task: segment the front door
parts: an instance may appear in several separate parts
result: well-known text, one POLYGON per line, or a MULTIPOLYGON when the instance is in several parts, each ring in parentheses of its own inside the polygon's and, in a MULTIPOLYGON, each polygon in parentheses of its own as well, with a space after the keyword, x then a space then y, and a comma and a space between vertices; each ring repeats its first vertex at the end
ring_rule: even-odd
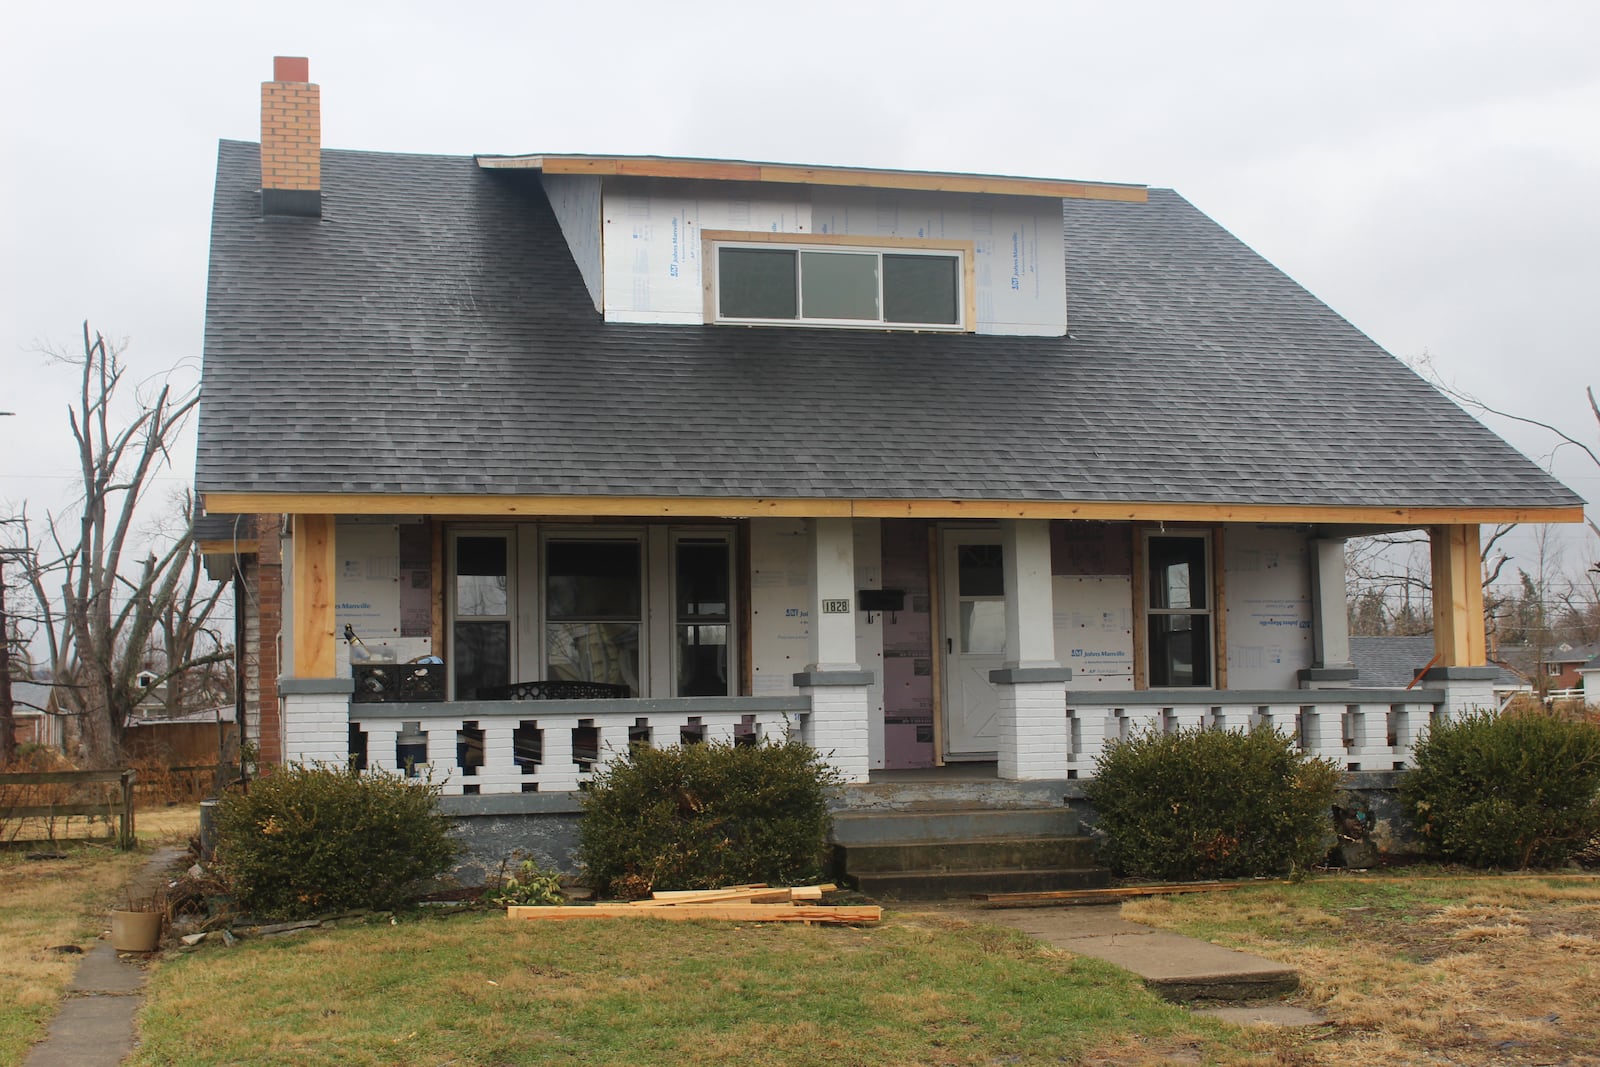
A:
POLYGON ((942 560, 944 656, 944 758, 953 761, 991 760, 996 757, 997 691, 988 674, 1003 664, 1006 638, 1006 619, 1003 551, 998 530, 948 530, 944 531, 942 560))

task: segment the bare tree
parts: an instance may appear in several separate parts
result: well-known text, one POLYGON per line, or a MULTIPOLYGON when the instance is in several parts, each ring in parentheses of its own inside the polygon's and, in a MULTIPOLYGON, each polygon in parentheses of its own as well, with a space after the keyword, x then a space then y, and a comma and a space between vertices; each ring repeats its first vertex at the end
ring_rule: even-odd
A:
MULTIPOLYGON (((1421 531, 1406 531, 1349 540, 1346 551, 1346 592, 1351 631, 1356 636, 1421 635, 1433 632, 1431 567, 1428 535, 1421 531)), ((1500 544, 1515 528, 1515 524, 1501 524, 1482 532, 1480 554, 1486 628, 1492 630, 1506 598, 1495 591, 1495 584, 1511 559, 1500 544)))
POLYGON ((193 547, 192 514, 186 503, 181 533, 143 545, 134 521, 155 473, 169 462, 168 448, 199 403, 196 389, 174 396, 170 382, 162 382, 151 395, 139 396, 130 420, 121 425, 112 413, 127 371, 119 349, 84 324, 82 353, 58 357, 81 367, 79 394, 67 413, 82 481, 81 513, 74 519, 47 513, 42 536, 37 541, 24 513, 14 554, 20 558, 52 672, 50 710, 76 718, 84 760, 93 767, 113 766, 119 758, 122 733, 144 692, 137 682, 150 645, 159 637, 168 656, 157 682, 180 678, 198 666, 232 655, 201 639, 222 588, 202 587, 193 547))

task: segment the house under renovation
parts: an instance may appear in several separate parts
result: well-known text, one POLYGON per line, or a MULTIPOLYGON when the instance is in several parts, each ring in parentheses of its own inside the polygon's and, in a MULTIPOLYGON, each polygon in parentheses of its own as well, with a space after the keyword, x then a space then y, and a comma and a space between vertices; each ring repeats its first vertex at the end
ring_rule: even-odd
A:
POLYGON ((910 838, 1008 833, 980 815, 1037 817, 1018 835, 1070 835, 1064 802, 1107 740, 1148 725, 1276 726, 1354 770, 1395 769, 1430 719, 1491 700, 1479 587, 1479 523, 1578 521, 1582 501, 1172 190, 1080 181, 618 155, 512 154, 448 157, 323 149, 319 91, 302 60, 282 58, 262 92, 262 144, 222 142, 215 185, 197 477, 209 559, 239 582, 247 727, 264 759, 430 767, 459 814, 572 813, 581 783, 628 744, 802 736, 853 782, 837 830, 842 844, 888 834, 897 814, 959 807, 961 832, 914 818, 910 838), (1403 528, 1430 534, 1437 619, 1433 668, 1411 689, 1360 687, 1349 657, 1344 539, 1403 528))

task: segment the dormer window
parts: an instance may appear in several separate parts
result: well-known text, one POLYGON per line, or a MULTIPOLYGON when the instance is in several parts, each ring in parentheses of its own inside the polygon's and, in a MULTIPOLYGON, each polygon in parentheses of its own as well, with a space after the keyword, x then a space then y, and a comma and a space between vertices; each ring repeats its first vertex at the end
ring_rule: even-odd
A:
POLYGON ((971 250, 954 241, 931 245, 920 242, 889 245, 840 243, 845 240, 793 234, 739 235, 742 239, 707 234, 708 260, 714 265, 707 285, 708 317, 716 322, 734 324, 792 324, 843 327, 959 331, 972 328, 969 309, 971 250))

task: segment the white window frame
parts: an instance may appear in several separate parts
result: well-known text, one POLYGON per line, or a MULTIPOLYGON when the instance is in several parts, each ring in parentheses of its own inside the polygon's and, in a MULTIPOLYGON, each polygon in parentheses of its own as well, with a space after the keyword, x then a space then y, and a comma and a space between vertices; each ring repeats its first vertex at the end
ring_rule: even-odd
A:
POLYGON ((684 541, 719 541, 726 547, 728 558, 728 607, 726 629, 728 663, 727 672, 727 696, 739 694, 740 643, 737 570, 737 544, 734 530, 727 527, 673 527, 668 531, 667 586, 662 606, 666 617, 665 636, 669 653, 670 669, 667 676, 668 695, 676 696, 677 680, 680 668, 677 638, 678 625, 677 606, 678 597, 676 556, 678 547, 684 541))
POLYGON ((974 300, 974 243, 967 241, 802 234, 774 234, 707 231, 702 233, 706 296, 706 320, 717 324, 779 326, 958 333, 975 331, 976 323, 974 300), (725 248, 796 252, 796 318, 765 318, 726 316, 721 312, 720 251, 725 248), (802 316, 803 261, 798 256, 805 252, 833 252, 878 255, 879 263, 877 272, 879 318, 874 320, 809 317, 802 316), (920 255, 953 259, 956 264, 957 291, 956 296, 956 323, 919 323, 884 320, 882 256, 886 255, 920 255))
POLYGON ((515 526, 463 526, 450 528, 447 533, 445 554, 446 614, 446 654, 447 690, 455 699, 464 699, 456 694, 456 626, 459 621, 497 621, 504 619, 508 624, 509 681, 517 682, 516 671, 520 656, 518 593, 520 586, 518 564, 519 537, 515 526), (507 614, 503 616, 458 616, 458 576, 456 566, 458 541, 463 538, 498 537, 506 541, 507 561, 507 614))
POLYGON ((1222 655, 1216 641, 1217 585, 1213 539, 1210 530, 1168 529, 1143 531, 1143 551, 1136 565, 1143 570, 1138 622, 1142 630, 1143 672, 1146 688, 1185 691, 1200 691, 1217 688, 1218 666, 1222 655), (1208 680, 1205 684, 1156 686, 1151 680, 1150 618, 1157 616, 1197 616, 1204 615, 1207 623, 1208 680), (1151 608, 1150 567, 1150 542, 1157 539, 1200 540, 1203 544, 1205 571, 1204 577, 1206 604, 1205 609, 1183 608, 1151 608))
POLYGON ((460 621, 509 619, 510 682, 544 679, 550 674, 546 656, 548 546, 552 541, 630 541, 639 547, 641 568, 641 616, 639 623, 639 697, 675 696, 677 672, 676 549, 681 540, 720 540, 727 545, 729 574, 728 695, 738 695, 741 683, 740 626, 737 529, 726 525, 682 526, 663 524, 609 526, 523 522, 504 525, 465 525, 447 530, 446 617, 448 692, 455 695, 455 626, 460 621), (508 616, 457 616, 456 544, 461 537, 501 537, 507 542, 508 616))

